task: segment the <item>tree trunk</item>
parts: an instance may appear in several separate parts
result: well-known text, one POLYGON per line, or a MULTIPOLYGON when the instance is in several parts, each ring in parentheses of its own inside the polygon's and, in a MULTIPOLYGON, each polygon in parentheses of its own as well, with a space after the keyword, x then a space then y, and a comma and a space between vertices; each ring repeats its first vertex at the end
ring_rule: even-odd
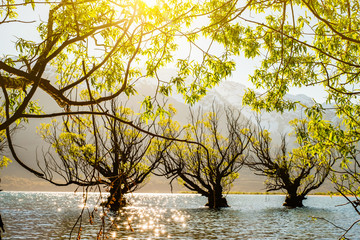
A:
POLYGON ((229 207, 229 206, 225 197, 223 197, 222 193, 222 189, 219 189, 219 191, 211 191, 207 197, 208 197, 208 203, 204 206, 208 206, 210 208, 218 208, 229 207))
POLYGON ((303 196, 299 196, 296 194, 288 194, 286 197, 285 201, 282 205, 290 208, 303 207, 303 203, 301 202, 306 198, 303 196))
POLYGON ((121 182, 119 179, 115 179, 117 180, 113 181, 110 187, 110 194, 105 205, 107 207, 112 211, 118 211, 118 210, 126 205, 126 200, 124 194, 126 193, 121 187, 121 182))

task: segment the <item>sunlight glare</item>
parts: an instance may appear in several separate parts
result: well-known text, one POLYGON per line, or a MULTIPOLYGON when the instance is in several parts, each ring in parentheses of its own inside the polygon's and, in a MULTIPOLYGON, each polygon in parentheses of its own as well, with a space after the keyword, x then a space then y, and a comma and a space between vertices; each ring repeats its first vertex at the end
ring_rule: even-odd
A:
POLYGON ((157 4, 158 0, 143 0, 145 4, 149 7, 153 7, 157 4))
POLYGON ((85 203, 78 205, 79 208, 87 208, 87 204, 85 203))

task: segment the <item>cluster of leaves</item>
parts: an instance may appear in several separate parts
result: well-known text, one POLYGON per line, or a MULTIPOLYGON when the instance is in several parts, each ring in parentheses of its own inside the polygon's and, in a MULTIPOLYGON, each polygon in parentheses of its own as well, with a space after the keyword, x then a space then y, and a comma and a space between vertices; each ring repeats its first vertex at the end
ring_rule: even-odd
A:
MULTIPOLYGON (((159 86, 155 95, 144 97, 142 119, 148 121, 171 113, 163 109, 157 98, 159 92, 167 96, 175 90, 182 94, 188 103, 193 103, 206 94, 207 89, 212 87, 231 74, 234 65, 227 53, 215 55, 210 53, 210 47, 203 49, 196 41, 199 37, 212 38, 202 30, 198 30, 192 23, 199 15, 208 16, 213 10, 207 11, 198 4, 188 0, 179 0, 159 1, 153 6, 147 5, 145 1, 131 1, 85 0, 77 1, 61 0, 36 2, 32 0, 15 1, 9 0, 0 5, 1 24, 15 25, 20 23, 29 26, 29 30, 38 34, 38 39, 28 39, 19 34, 15 43, 9 43, 17 53, 13 56, 3 55, 0 60, 1 109, 0 130, 2 139, 9 138, 10 125, 17 125, 30 118, 42 118, 81 114, 90 116, 106 112, 100 105, 115 99, 121 95, 131 96, 137 94, 139 83, 146 78, 155 78, 159 86), (189 44, 189 58, 178 59, 174 57, 178 48, 178 40, 184 37, 189 44), (159 78, 158 71, 173 62, 178 62, 176 74, 168 79, 159 78), (46 105, 51 97, 60 108, 53 108, 51 113, 42 108, 46 105), (191 47, 195 47, 202 52, 200 59, 190 59, 191 47), (37 103, 35 99, 39 90, 49 95, 37 103), (19 14, 22 10, 30 10, 27 16, 19 14), (38 13, 42 20, 38 21, 38 13)), ((26 165, 17 155, 11 139, 8 139, 13 158, 26 169, 40 177, 46 178, 44 174, 26 165)), ((94 151, 88 147, 78 150, 75 146, 71 153, 85 157, 94 151)), ((70 143, 73 138, 81 139, 82 135, 65 134, 63 139, 70 143)))
MULTIPOLYGON (((137 93, 136 82, 140 79, 146 77, 154 77, 158 79, 161 93, 169 94, 174 87, 185 96, 187 102, 193 103, 206 93, 206 89, 215 85, 222 79, 229 76, 234 67, 234 63, 228 60, 225 54, 220 58, 210 54, 204 49, 203 58, 200 62, 187 59, 179 60, 179 74, 169 81, 159 78, 156 71, 174 61, 174 53, 178 48, 177 41, 179 35, 185 37, 200 33, 186 33, 183 26, 190 28, 191 23, 201 9, 190 1, 160 1, 154 6, 150 7, 141 1, 56 1, 43 3, 48 10, 47 20, 38 24, 38 31, 42 41, 36 42, 19 37, 15 45, 19 55, 15 57, 4 57, 1 62, 2 78, 3 85, 6 89, 15 88, 22 91, 31 86, 32 91, 24 95, 30 99, 37 86, 48 93, 61 107, 82 106, 109 100, 123 93, 129 96, 137 93), (97 91, 100 97, 83 101, 76 100, 78 88, 88 90, 91 97, 91 91, 97 91), (46 69, 50 71, 55 71, 55 82, 44 75, 46 69), (191 75, 190 81, 184 81, 191 75)), ((13 17, 5 16, 4 18, 15 18, 18 5, 27 5, 27 0, 22 4, 10 3, 2 7, 15 14, 13 17)), ((28 100, 20 99, 20 105, 25 105, 18 111, 29 104, 28 100)), ((33 6, 42 4, 31 2, 33 6)), ((144 103, 145 107, 151 106, 144 103)), ((2 123, 2 128, 7 127, 2 123)))

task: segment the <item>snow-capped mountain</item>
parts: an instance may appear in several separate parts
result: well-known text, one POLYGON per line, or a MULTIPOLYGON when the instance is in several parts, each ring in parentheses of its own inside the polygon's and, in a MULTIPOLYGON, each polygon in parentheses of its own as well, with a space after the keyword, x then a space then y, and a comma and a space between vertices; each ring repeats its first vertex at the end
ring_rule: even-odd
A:
MULTIPOLYGON (((248 118, 253 119, 255 115, 255 112, 251 110, 251 107, 242 105, 242 100, 247 87, 240 83, 231 81, 223 81, 216 87, 208 91, 207 95, 200 100, 194 107, 195 108, 201 107, 205 111, 210 111, 214 101, 219 106, 228 106, 235 109, 242 109, 242 114, 248 118)), ((271 112, 261 111, 261 125, 274 134, 288 133, 292 131, 292 127, 288 122, 296 118, 298 119, 305 118, 304 108, 299 105, 295 111, 284 111, 284 113, 276 112, 271 112)), ((299 102, 304 105, 311 106, 314 104, 314 100, 303 94, 293 95, 290 94, 286 95, 286 99, 293 101, 299 102)), ((330 121, 338 121, 334 111, 327 111, 326 118, 330 121)), ((175 99, 179 100, 180 96, 176 96, 175 99)))

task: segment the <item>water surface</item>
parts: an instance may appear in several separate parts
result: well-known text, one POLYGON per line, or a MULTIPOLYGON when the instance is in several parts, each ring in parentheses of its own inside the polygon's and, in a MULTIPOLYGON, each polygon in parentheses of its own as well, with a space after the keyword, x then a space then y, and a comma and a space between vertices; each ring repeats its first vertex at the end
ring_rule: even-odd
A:
MULTIPOLYGON (((285 196, 271 195, 231 195, 227 197, 230 208, 215 210, 205 208, 206 199, 199 195, 185 194, 129 194, 130 205, 122 210, 120 215, 113 215, 104 211, 99 205, 97 194, 89 194, 85 208, 82 194, 66 193, 5 192, 0 192, 0 211, 7 229, 2 239, 69 239, 71 231, 71 239, 76 239, 81 221, 81 239, 96 239, 100 232, 111 239, 337 239, 344 231, 326 222, 329 221, 341 227, 346 228, 359 218, 350 205, 339 207, 334 206, 347 202, 341 197, 317 196, 309 196, 305 203, 305 208, 288 209, 281 206, 285 196), (82 211, 83 218, 77 219, 82 211), (104 215, 105 227, 101 222, 104 215), (78 219, 78 224, 73 228, 78 219)), ((360 226, 356 225, 346 236, 351 239, 360 239, 360 226)))

